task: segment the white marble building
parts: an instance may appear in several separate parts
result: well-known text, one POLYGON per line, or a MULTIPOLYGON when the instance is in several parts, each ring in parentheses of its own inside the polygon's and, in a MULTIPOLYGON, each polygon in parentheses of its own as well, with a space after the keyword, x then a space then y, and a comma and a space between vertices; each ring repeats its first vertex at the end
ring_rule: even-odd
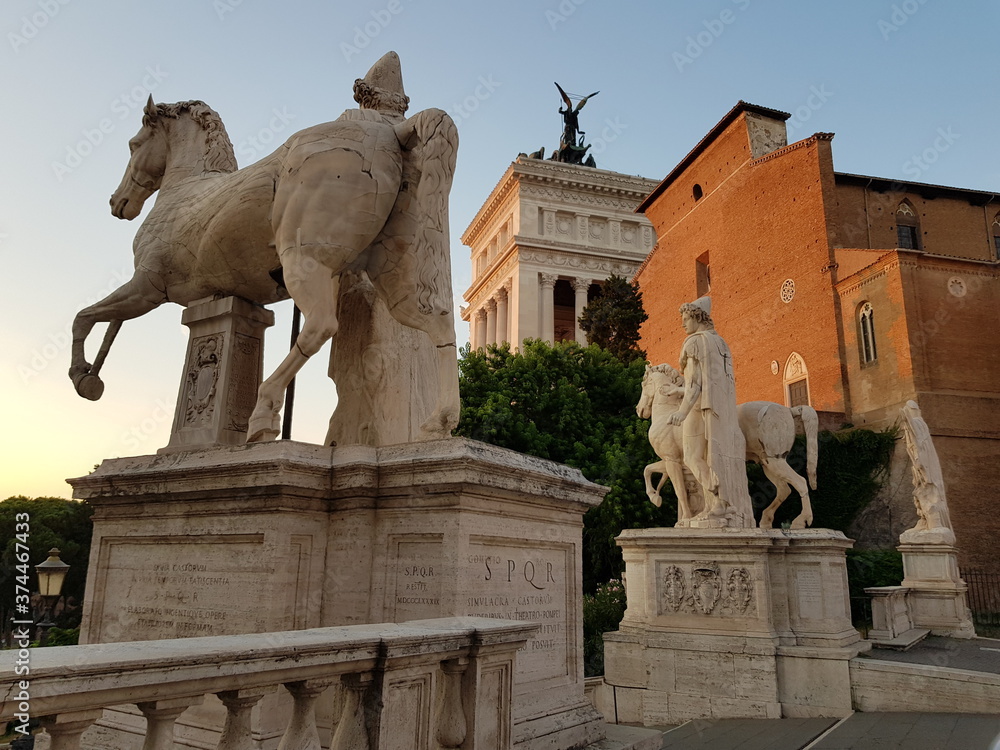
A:
POLYGON ((630 278, 654 246, 657 238, 649 221, 633 210, 658 185, 657 181, 604 170, 521 156, 510 166, 462 236, 462 242, 472 250, 472 286, 465 292, 462 318, 470 323, 470 339, 473 349, 504 341, 518 343, 527 338, 542 338, 547 341, 576 340, 585 344, 585 337, 575 322, 601 282, 613 273, 630 278))

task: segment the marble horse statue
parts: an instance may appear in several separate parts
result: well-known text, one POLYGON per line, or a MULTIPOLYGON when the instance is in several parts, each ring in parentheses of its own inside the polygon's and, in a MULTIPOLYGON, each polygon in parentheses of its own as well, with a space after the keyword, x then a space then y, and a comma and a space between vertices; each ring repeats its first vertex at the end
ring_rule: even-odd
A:
MULTIPOLYGON (((816 480, 818 419, 815 410, 808 406, 787 407, 772 402, 756 401, 737 406, 739 424, 746 442, 746 458, 759 464, 778 491, 776 498, 761 514, 760 528, 772 528, 775 513, 794 487, 802 499, 802 512, 792 521, 792 528, 804 528, 811 525, 813 516, 808 488, 816 489, 816 480), (786 458, 793 445, 796 431, 795 420, 800 420, 806 436, 808 482, 788 465, 786 458)), ((661 506, 660 491, 666 479, 670 479, 678 500, 678 523, 689 520, 699 511, 689 494, 689 484, 684 474, 682 426, 671 423, 670 416, 679 410, 684 394, 684 378, 669 363, 646 367, 642 385, 642 394, 636 408, 639 418, 650 419, 649 441, 660 460, 649 465, 643 470, 647 495, 656 506, 661 506), (662 474, 659 483, 654 485, 652 480, 653 474, 662 474)))
POLYGON ((145 105, 141 130, 129 143, 131 155, 124 177, 110 200, 113 216, 133 220, 154 191, 160 193, 133 242, 134 277, 104 299, 80 311, 74 321, 70 376, 79 395, 96 401, 105 389, 98 373, 122 321, 138 317, 169 301, 184 305, 212 296, 238 296, 262 306, 291 296, 306 318, 296 344, 278 368, 261 384, 248 429, 248 441, 273 440, 277 435, 285 388, 304 363, 338 331, 337 306, 341 273, 365 272, 397 321, 426 333, 436 346, 438 379, 435 409, 421 428, 421 438, 446 437, 458 422, 459 404, 450 268, 447 207, 458 143, 456 126, 444 111, 430 108, 405 119, 409 98, 404 94, 398 56, 390 51, 353 85, 359 108, 346 110, 336 121, 301 130, 263 160, 238 171, 231 143, 219 115, 201 101, 145 105), (87 361, 83 344, 95 323, 110 322, 101 347, 92 364, 87 361))

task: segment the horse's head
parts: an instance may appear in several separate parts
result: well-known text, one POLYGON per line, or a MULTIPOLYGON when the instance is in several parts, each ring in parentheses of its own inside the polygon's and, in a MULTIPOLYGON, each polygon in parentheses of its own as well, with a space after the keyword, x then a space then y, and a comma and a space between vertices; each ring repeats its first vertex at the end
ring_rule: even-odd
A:
POLYGON ((150 96, 143 112, 143 121, 142 128, 129 142, 131 156, 121 183, 110 199, 112 214, 118 218, 130 220, 135 218, 141 211, 145 201, 159 188, 166 169, 169 150, 165 129, 161 123, 157 108, 150 96))
POLYGON ((131 156, 121 183, 110 199, 113 216, 130 220, 139 215, 146 200, 160 187, 166 173, 182 176, 196 176, 208 173, 228 173, 236 170, 236 162, 231 142, 217 113, 202 101, 187 101, 174 104, 155 104, 150 96, 144 110, 141 130, 129 141, 131 156))
POLYGON ((654 366, 646 366, 642 384, 642 394, 636 408, 637 415, 644 419, 651 418, 654 403, 680 404, 683 397, 684 382, 682 374, 670 365, 666 363, 654 366))

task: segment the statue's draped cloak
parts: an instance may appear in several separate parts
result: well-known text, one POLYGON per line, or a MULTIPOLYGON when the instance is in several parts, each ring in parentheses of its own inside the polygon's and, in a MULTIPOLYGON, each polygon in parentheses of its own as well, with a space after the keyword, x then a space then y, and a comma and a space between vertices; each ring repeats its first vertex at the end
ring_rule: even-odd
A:
POLYGON ((683 345, 679 364, 688 382, 692 380, 688 365, 698 368, 702 387, 699 399, 694 408, 699 409, 704 418, 708 448, 706 455, 707 463, 719 480, 718 494, 723 504, 733 514, 733 527, 754 527, 754 516, 747 485, 745 440, 739 425, 731 351, 725 341, 714 329, 693 332, 686 339, 683 345))

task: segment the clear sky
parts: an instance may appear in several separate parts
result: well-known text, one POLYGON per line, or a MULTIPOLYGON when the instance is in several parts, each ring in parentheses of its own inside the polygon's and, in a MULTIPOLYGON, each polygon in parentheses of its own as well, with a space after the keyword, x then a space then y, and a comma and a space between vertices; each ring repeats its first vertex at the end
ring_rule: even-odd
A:
MULTIPOLYGON (((412 113, 431 106, 449 110, 459 126, 461 145, 451 204, 453 270, 457 299, 471 282, 470 259, 459 237, 517 152, 556 147, 561 125, 555 80, 577 95, 599 90, 580 115, 601 168, 661 179, 739 99, 793 113, 792 141, 820 131, 837 133, 833 146, 837 171, 1000 191, 996 38, 1000 6, 987 0, 845 0, 821 3, 787 0, 641 0, 508 0, 503 3, 442 0, 375 0, 308 2, 265 0, 173 0, 159 3, 111 0, 7 0, 0 12, 0 88, 7 113, 0 121, 3 167, 0 183, 0 244, 4 280, 0 382, 6 406, 0 449, 0 499, 14 494, 70 496, 64 478, 85 474, 104 458, 151 453, 167 442, 186 340, 178 306, 169 305, 124 325, 102 373, 107 391, 98 403, 78 398, 68 378, 70 325, 75 313, 131 276, 131 241, 142 217, 129 223, 111 217, 107 200, 121 178, 148 92, 160 103, 201 98, 222 115, 242 167, 260 158, 298 129, 336 118, 353 104, 350 87, 387 49, 399 52, 412 113)), ((323 353, 304 369, 297 401, 295 439, 321 441, 336 400, 323 353)), ((269 372, 287 349, 290 309, 285 302, 269 337, 265 369, 269 372)))

